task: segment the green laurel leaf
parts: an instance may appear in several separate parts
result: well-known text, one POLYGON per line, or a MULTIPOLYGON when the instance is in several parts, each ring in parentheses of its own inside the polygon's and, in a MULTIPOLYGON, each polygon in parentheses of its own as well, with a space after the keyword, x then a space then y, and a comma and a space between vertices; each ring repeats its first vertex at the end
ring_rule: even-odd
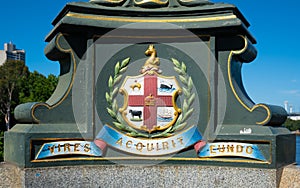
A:
POLYGON ((191 91, 193 87, 193 82, 191 77, 189 77, 188 82, 188 90, 191 91))
POLYGON ((123 125, 121 123, 117 122, 113 122, 114 125, 119 129, 123 130, 123 125))
POLYGON ((114 112, 118 111, 118 107, 116 99, 115 101, 114 99, 112 105, 112 109, 114 112))
POLYGON ((112 93, 111 97, 114 98, 117 94, 119 90, 118 87, 115 87, 112 93))
POLYGON ((183 122, 185 123, 182 123, 177 126, 172 130, 176 131, 179 130, 183 128, 187 125, 187 122, 183 122))
POLYGON ((150 137, 152 138, 163 137, 167 137, 173 135, 168 132, 172 132, 170 131, 174 128, 171 126, 170 127, 161 133, 156 134, 150 137))
POLYGON ((122 118, 120 114, 118 112, 116 118, 116 119, 119 123, 123 124, 122 118))
POLYGON ((181 70, 182 69, 180 69, 176 67, 174 67, 174 70, 180 75, 182 75, 183 74, 181 70))
POLYGON ((120 68, 120 63, 118 62, 115 66, 115 75, 119 74, 120 68))
POLYGON ((185 77, 180 75, 179 78, 181 82, 185 85, 187 84, 187 82, 185 78, 185 77))
POLYGON ((111 117, 115 119, 116 117, 116 113, 114 111, 107 107, 107 110, 111 117))
POLYGON ((192 104, 194 101, 195 97, 195 93, 193 93, 188 99, 188 104, 192 104))
POLYGON ((186 72, 187 70, 186 66, 184 62, 182 62, 181 69, 183 72, 186 72))
POLYGON ((108 92, 105 93, 106 101, 109 103, 111 103, 112 100, 111 97, 108 92))
POLYGON ((191 106, 193 103, 195 99, 195 95, 194 93, 190 93, 192 92, 193 84, 192 78, 187 74, 187 68, 185 63, 183 62, 180 64, 177 60, 172 58, 172 61, 174 65, 174 70, 179 74, 179 78, 182 83, 185 87, 182 87, 183 95, 184 93, 185 98, 183 101, 182 108, 182 112, 179 116, 175 124, 169 132, 173 132, 181 129, 185 127, 187 124, 186 120, 190 117, 194 110, 191 106))
POLYGON ((113 84, 113 80, 112 76, 109 77, 108 86, 110 88, 112 88, 113 84))
POLYGON ((183 114, 180 114, 177 120, 177 122, 181 122, 183 116, 181 115, 183 114))
POLYGON ((121 68, 119 72, 121 74, 123 74, 127 69, 127 67, 123 67, 125 68, 121 68))
POLYGON ((121 80, 122 79, 122 75, 118 75, 114 80, 114 85, 118 84, 121 80))
POLYGON ((180 67, 180 64, 176 59, 172 58, 171 59, 176 68, 180 67))
POLYGON ((185 113, 188 109, 189 107, 186 101, 187 100, 184 100, 183 105, 183 113, 185 113))
POLYGON ((124 59, 121 64, 121 68, 123 68, 127 66, 130 60, 129 56, 128 58, 124 59))
POLYGON ((183 93, 185 97, 188 97, 190 94, 186 88, 182 88, 183 93))
POLYGON ((182 117, 182 122, 186 121, 191 115, 193 113, 194 109, 193 108, 191 109, 187 112, 185 114, 183 118, 182 117))

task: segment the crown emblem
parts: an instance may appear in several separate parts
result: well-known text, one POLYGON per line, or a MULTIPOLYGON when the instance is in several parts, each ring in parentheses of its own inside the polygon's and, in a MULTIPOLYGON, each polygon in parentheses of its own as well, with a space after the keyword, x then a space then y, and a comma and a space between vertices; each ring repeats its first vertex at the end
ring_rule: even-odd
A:
POLYGON ((148 106, 155 106, 156 101, 153 95, 151 93, 149 96, 145 97, 145 105, 148 106))

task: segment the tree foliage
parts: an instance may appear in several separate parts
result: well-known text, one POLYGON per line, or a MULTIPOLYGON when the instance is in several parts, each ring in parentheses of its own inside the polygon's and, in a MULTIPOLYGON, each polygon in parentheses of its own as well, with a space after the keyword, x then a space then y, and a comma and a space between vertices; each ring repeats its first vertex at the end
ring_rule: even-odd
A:
POLYGON ((291 131, 293 131, 300 130, 300 120, 293 120, 288 118, 285 122, 284 125, 284 126, 290 130, 291 131))
POLYGON ((32 72, 29 72, 28 68, 23 61, 6 61, 0 68, 0 121, 1 129, 5 130, 3 124, 11 127, 15 122, 13 117, 11 114, 16 106, 19 104, 27 102, 45 102, 52 94, 57 85, 58 79, 56 76, 51 74, 47 77, 41 74, 36 71, 32 72))
POLYGON ((41 74, 36 71, 33 71, 35 72, 29 74, 29 75, 22 83, 22 87, 19 93, 19 97, 20 103, 31 102, 45 102, 52 94, 57 85, 58 79, 55 75, 51 74, 47 77, 41 74))
POLYGON ((18 93, 23 79, 24 79, 29 75, 29 71, 28 68, 23 61, 9 60, 8 60, 1 66, 0 67, 0 112, 4 117, 7 128, 11 127, 11 113, 14 108, 19 102, 19 98, 18 93))
POLYGON ((0 66, 0 161, 4 160, 3 159, 3 146, 4 142, 3 137, 3 131, 14 125, 15 121, 12 115, 15 107, 19 104, 27 102, 45 102, 52 94, 56 87, 58 80, 56 76, 51 74, 47 77, 41 74, 36 71, 32 72, 29 72, 28 68, 23 61, 8 61, 0 66))

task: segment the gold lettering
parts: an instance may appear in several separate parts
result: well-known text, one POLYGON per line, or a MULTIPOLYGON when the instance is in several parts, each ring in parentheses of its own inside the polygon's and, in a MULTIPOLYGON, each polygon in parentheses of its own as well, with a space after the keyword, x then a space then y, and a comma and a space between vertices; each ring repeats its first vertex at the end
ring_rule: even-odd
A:
POLYGON ((176 139, 181 143, 179 144, 183 145, 183 139, 184 138, 180 137, 176 139))
POLYGON ((142 152, 143 146, 144 145, 140 142, 136 145, 136 149, 141 152, 142 152))
POLYGON ((229 146, 231 145, 227 145, 227 152, 232 152, 233 154, 234 150, 234 146, 233 145, 229 146))
POLYGON ((52 147, 48 146, 49 151, 50 149, 51 154, 53 154, 55 149, 55 145, 51 146, 52 147))
POLYGON ((246 153, 248 154, 252 154, 253 153, 253 149, 252 146, 247 146, 246 149, 246 153))
POLYGON ((85 144, 84 148, 84 152, 88 152, 86 153, 90 152, 91 148, 90 149, 90 144, 85 144))
POLYGON ((62 145, 58 144, 58 152, 61 152, 61 146, 62 145))
POLYGON ((122 137, 115 143, 118 144, 121 146, 122 146, 122 137))
POLYGON ((210 153, 212 154, 216 154, 216 152, 214 152, 214 145, 210 145, 210 153))
POLYGON ((126 146, 127 148, 131 148, 132 143, 133 142, 129 140, 129 141, 126 142, 126 146))
POLYGON ((65 145, 64 143, 64 152, 70 152, 70 144, 66 143, 65 145))
POLYGON ((150 151, 154 150, 154 147, 152 142, 151 144, 151 148, 149 148, 150 143, 147 143, 147 150, 150 151))
POLYGON ((74 146, 74 152, 79 152, 80 151, 79 148, 80 144, 78 143, 77 142, 74 146))
POLYGON ((173 148, 176 148, 176 145, 174 140, 171 140, 173 148))
POLYGON ((225 152, 225 146, 223 144, 221 148, 219 144, 218 147, 219 152, 223 152, 221 153, 225 152))
POLYGON ((167 149, 168 150, 169 149, 168 142, 162 142, 163 150, 167 149))
POLYGON ((162 149, 163 148, 159 148, 159 143, 156 143, 156 150, 158 151, 162 149))
POLYGON ((239 153, 243 152, 243 146, 239 145, 237 145, 236 148, 237 153, 239 153))

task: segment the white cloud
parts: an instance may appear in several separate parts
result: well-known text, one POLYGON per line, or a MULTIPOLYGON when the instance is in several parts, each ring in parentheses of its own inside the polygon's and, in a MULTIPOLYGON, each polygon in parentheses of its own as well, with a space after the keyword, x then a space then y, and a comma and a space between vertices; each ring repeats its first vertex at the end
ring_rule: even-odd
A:
POLYGON ((300 96, 300 90, 285 90, 280 92, 283 92, 281 93, 292 95, 300 96))

